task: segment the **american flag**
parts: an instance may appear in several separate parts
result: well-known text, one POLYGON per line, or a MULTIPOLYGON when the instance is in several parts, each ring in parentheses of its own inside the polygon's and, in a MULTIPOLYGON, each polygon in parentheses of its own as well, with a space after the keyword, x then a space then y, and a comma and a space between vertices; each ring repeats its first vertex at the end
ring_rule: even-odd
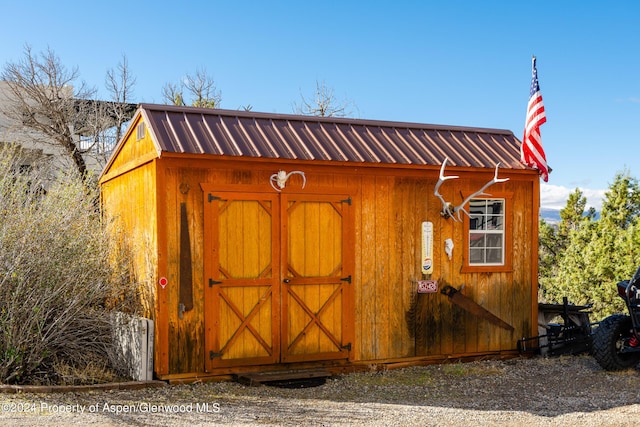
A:
POLYGON ((546 122, 546 116, 538 80, 536 65, 536 58, 532 57, 532 78, 523 140, 521 148, 521 162, 530 167, 538 170, 540 175, 545 182, 547 182, 550 169, 547 164, 545 154, 542 145, 540 130, 540 126, 546 122))

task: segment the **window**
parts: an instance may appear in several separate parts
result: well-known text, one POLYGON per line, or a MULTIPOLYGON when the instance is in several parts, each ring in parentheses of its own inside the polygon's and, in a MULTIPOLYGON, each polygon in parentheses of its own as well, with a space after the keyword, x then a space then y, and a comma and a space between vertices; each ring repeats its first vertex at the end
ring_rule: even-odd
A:
POLYGON ((468 262, 469 266, 505 266, 505 199, 471 199, 469 206, 469 229, 468 262))
POLYGON ((145 138, 145 126, 144 122, 142 122, 138 124, 136 128, 136 134, 137 140, 140 140, 145 138))

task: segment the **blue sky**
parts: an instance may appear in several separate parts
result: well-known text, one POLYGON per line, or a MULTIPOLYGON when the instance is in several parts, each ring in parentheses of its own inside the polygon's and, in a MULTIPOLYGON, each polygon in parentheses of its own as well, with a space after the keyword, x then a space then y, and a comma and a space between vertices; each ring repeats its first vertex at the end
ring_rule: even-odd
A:
POLYGON ((81 79, 103 92, 106 70, 116 68, 124 53, 137 83, 134 90, 135 102, 162 102, 161 89, 168 82, 175 83, 200 67, 213 77, 222 96, 222 108, 235 109, 251 104, 253 111, 291 113, 301 94, 311 99, 317 80, 333 88, 337 99, 352 102, 354 115, 359 118, 510 129, 521 139, 531 76, 531 56, 535 54, 548 121, 540 128, 549 165, 553 168, 548 184, 541 187, 542 207, 563 207, 568 194, 579 186, 597 208, 602 195, 618 173, 626 170, 634 177, 640 177, 640 164, 634 157, 640 138, 636 129, 640 119, 640 1, 442 1, 335 1, 313 2, 291 1, 120 1, 99 2, 23 0, 3 5, 3 23, 0 27, 0 65, 21 59, 25 43, 38 53, 50 47, 68 68, 78 67, 81 79))

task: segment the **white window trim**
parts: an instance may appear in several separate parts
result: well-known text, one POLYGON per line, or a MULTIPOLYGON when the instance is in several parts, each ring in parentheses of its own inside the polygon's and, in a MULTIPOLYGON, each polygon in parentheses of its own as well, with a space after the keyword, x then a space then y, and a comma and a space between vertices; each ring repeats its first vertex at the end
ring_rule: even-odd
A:
MULTIPOLYGON (((502 208, 501 213, 496 216, 498 216, 502 217, 502 229, 471 229, 471 219, 479 216, 471 213, 468 219, 469 223, 469 232, 467 237, 468 241, 468 265, 471 267, 478 267, 505 266, 506 260, 506 199, 502 198, 478 198, 470 200, 470 203, 481 200, 485 203, 485 208, 491 201, 497 201, 502 203, 502 208), (488 247, 486 246, 479 248, 483 250, 484 259, 486 259, 486 253, 488 249, 499 249, 501 262, 472 262, 471 253, 472 249, 479 249, 478 247, 472 247, 471 242, 471 234, 482 234, 486 236, 493 234, 502 236, 501 243, 501 247, 488 247)), ((497 214, 490 214, 486 213, 480 215, 481 217, 494 216, 497 214)))

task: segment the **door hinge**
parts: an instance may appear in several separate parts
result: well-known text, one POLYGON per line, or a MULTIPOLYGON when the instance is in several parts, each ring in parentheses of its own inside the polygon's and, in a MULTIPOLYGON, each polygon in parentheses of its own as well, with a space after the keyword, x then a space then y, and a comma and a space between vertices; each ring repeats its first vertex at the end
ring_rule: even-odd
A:
POLYGON ((350 351, 352 350, 352 345, 351 343, 347 343, 346 345, 341 346, 341 350, 342 349, 350 351))
POLYGON ((211 202, 215 200, 220 200, 221 198, 217 196, 215 196, 210 193, 208 195, 208 202, 211 202))
POLYGON ((217 284, 222 284, 222 282, 220 281, 216 281, 210 278, 209 281, 209 286, 212 287, 217 284))
POLYGON ((340 200, 341 203, 348 203, 346 204, 350 205, 352 204, 352 200, 351 197, 349 197, 346 199, 340 200))
POLYGON ((212 360, 217 357, 222 357, 222 352, 217 352, 211 351, 210 350, 209 355, 210 360, 212 360))
POLYGON ((340 277, 340 281, 344 281, 349 283, 350 285, 352 282, 352 277, 350 274, 349 276, 341 278, 340 277))

